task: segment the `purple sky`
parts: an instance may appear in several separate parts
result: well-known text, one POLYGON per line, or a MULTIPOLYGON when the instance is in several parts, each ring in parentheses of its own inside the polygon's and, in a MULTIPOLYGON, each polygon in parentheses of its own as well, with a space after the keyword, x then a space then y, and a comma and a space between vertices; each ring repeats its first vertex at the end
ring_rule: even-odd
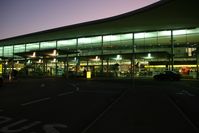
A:
POLYGON ((160 0, 0 0, 0 39, 8 38, 11 37, 30 33, 45 30, 63 26, 94 20, 108 17, 117 15, 131 11, 142 7, 158 1, 160 0))

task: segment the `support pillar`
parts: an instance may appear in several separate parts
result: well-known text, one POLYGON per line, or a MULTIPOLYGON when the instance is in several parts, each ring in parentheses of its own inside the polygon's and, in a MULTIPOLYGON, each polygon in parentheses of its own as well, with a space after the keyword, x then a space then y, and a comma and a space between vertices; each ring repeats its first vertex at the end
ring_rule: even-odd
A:
MULTIPOLYGON (((76 53, 76 64, 75 68, 76 68, 75 72, 76 78, 77 76, 78 70, 77 72, 79 62, 78 55, 78 53, 76 53)), ((76 39, 76 51, 78 51, 78 39, 76 39)))
POLYGON ((103 68, 103 53, 104 55, 103 46, 104 45, 103 42, 104 44, 103 39, 103 35, 101 38, 101 43, 102 41, 101 46, 101 73, 102 75, 104 71, 103 68))
POLYGON ((106 74, 107 72, 107 77, 109 77, 109 58, 107 58, 107 71, 106 74))
POLYGON ((132 35, 132 51, 131 64, 131 79, 134 79, 135 77, 135 43, 134 32, 132 35))
POLYGON ((173 30, 171 30, 171 69, 173 72, 174 68, 174 43, 173 34, 173 30))
POLYGON ((66 77, 68 80, 69 74, 69 64, 68 55, 67 53, 66 63, 67 61, 66 72, 66 77))
POLYGON ((87 64, 86 69, 88 72, 88 63, 89 63, 87 58, 87 64))
POLYGON ((56 75, 54 76, 58 76, 58 67, 57 62, 57 58, 54 59, 56 59, 55 62, 56 60, 55 65, 55 69, 56 75))

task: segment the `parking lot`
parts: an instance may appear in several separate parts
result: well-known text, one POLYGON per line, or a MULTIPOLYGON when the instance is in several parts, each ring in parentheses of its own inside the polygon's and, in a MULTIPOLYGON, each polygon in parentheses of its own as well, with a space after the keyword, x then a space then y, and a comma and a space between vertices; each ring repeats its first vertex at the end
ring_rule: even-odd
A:
POLYGON ((155 81, 150 79, 140 80, 68 80, 60 78, 46 78, 44 79, 19 79, 16 81, 4 84, 0 89, 0 132, 5 133, 86 133, 106 133, 113 132, 117 133, 130 132, 182 132, 193 133, 198 132, 199 122, 199 111, 198 104, 199 88, 198 81, 189 80, 183 81, 155 81))

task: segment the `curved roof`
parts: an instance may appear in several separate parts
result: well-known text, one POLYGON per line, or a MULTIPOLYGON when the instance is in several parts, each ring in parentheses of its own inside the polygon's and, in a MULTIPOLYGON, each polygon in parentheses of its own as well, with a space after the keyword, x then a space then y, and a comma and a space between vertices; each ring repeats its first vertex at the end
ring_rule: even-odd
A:
POLYGON ((198 9, 197 0, 191 0, 187 1, 181 0, 162 0, 158 2, 140 9, 117 16, 99 20, 83 23, 67 26, 63 27, 35 33, 20 36, 6 39, 0 40, 0 45, 4 45, 15 44, 35 42, 44 41, 57 40, 73 38, 91 36, 111 34, 121 33, 134 32, 151 31, 175 29, 181 29, 199 27, 199 15, 197 9, 198 9))

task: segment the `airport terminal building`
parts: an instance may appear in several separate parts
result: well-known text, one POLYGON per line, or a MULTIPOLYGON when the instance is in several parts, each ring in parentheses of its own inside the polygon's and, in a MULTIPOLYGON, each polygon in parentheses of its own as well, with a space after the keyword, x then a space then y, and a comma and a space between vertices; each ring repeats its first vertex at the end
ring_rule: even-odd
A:
POLYGON ((140 9, 117 16, 109 18, 88 22, 63 27, 35 33, 0 40, 0 67, 2 75, 7 75, 13 70, 17 70, 19 76, 53 76, 80 77, 84 75, 85 71, 91 72, 93 77, 127 78, 138 77, 151 77, 159 72, 166 70, 170 70, 179 72, 186 78, 199 78, 199 18, 197 0, 181 1, 183 0, 161 0, 161 1, 140 9))

